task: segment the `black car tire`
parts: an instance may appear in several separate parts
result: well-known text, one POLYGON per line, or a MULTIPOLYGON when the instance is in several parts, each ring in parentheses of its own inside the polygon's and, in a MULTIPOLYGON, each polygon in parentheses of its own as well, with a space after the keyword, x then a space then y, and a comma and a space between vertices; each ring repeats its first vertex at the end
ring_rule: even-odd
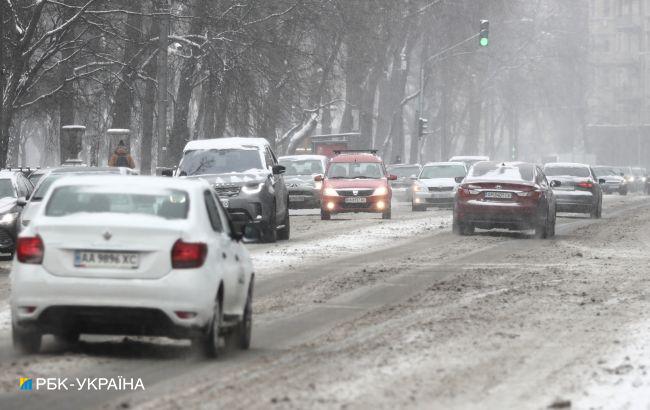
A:
POLYGON ((321 210, 321 220, 330 220, 331 218, 331 214, 328 212, 322 209, 321 210))
POLYGON ((463 236, 466 236, 474 234, 475 228, 472 224, 467 224, 457 220, 458 219, 454 218, 452 224, 452 229, 453 233, 463 236))
POLYGON ((221 350, 220 335, 223 319, 221 305, 221 301, 217 300, 215 303, 213 311, 213 316, 207 333, 198 338, 192 340, 192 347, 196 349, 202 356, 209 358, 215 358, 219 355, 221 350))
POLYGON ((289 240, 290 238, 290 218, 289 211, 287 208, 286 215, 284 221, 284 227, 278 230, 277 237, 280 240, 289 240))
POLYGON ((34 330, 26 330, 20 329, 12 323, 12 343, 15 350, 21 354, 34 354, 39 352, 42 340, 42 334, 34 330))
POLYGON ((250 283, 246 302, 243 313, 242 319, 238 325, 234 333, 238 347, 243 350, 246 350, 250 348, 252 333, 252 311, 253 289, 253 277, 250 283))
POLYGON ((602 210, 601 209, 602 203, 599 201, 598 203, 594 204, 590 212, 590 218, 594 219, 598 219, 602 217, 601 216, 602 210))
POLYGON ((260 238, 261 242, 268 243, 273 243, 277 241, 278 234, 277 230, 276 217, 276 207, 274 203, 271 211, 268 223, 262 225, 260 238))
POLYGON ((56 334, 55 333, 55 337, 56 341, 62 344, 67 345, 73 345, 79 342, 80 335, 78 332, 72 331, 66 331, 56 334))
POLYGON ((387 210, 382 213, 382 219, 388 220, 391 219, 391 209, 390 206, 387 210))
POLYGON ((620 189, 619 191, 619 195, 623 196, 627 195, 628 191, 627 189, 620 189))

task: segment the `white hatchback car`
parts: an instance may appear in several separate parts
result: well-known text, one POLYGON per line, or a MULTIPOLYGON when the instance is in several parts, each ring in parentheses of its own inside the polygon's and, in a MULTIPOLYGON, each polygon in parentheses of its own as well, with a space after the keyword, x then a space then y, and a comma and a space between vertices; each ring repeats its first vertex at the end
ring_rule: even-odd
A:
POLYGON ((74 342, 82 334, 143 335, 188 338, 208 356, 216 356, 224 338, 244 349, 250 346, 254 274, 249 252, 242 246, 240 229, 236 230, 207 181, 148 177, 125 178, 114 176, 67 177, 55 182, 44 198, 42 206, 31 223, 19 236, 11 274, 11 301, 13 344, 18 351, 30 353, 39 351, 43 334, 52 334, 65 341, 74 342))

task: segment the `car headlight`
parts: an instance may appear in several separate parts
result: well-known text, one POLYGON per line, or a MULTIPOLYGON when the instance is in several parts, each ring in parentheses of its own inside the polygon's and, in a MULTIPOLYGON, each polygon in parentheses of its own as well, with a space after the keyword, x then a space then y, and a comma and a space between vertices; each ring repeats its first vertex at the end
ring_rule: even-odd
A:
POLYGON ((338 196, 338 194, 336 190, 330 187, 324 188, 323 195, 328 196, 338 196))
POLYGON ((242 192, 246 193, 247 194, 255 194, 260 193, 264 185, 264 181, 259 183, 253 183, 242 186, 242 192))
POLYGON ((387 195, 388 193, 388 189, 384 186, 379 186, 381 187, 376 188, 373 194, 374 195, 387 195))
POLYGON ((635 180, 636 179, 632 176, 629 177, 629 182, 634 182, 635 180))
POLYGON ((646 182, 647 181, 647 177, 643 177, 641 178, 642 182, 646 182))
POLYGON ((424 190, 425 188, 421 185, 417 183, 416 182, 413 186, 413 191, 416 192, 420 192, 424 190))
POLYGON ((322 187, 322 181, 317 181, 314 183, 314 187, 316 190, 320 190, 322 187))
POLYGON ((0 219, 0 223, 7 224, 13 223, 16 219, 18 217, 18 213, 16 212, 9 212, 2 215, 2 217, 0 219))

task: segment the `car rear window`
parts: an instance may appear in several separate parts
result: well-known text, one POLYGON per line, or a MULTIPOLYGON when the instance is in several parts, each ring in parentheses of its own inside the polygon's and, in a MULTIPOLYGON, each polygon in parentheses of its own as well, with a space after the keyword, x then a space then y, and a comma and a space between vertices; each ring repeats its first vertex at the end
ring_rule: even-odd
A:
POLYGON ((130 192, 123 190, 108 189, 107 187, 89 186, 64 186, 56 189, 52 194, 46 206, 46 215, 52 217, 60 217, 78 213, 103 213, 142 214, 156 216, 167 219, 187 219, 189 199, 186 192, 178 190, 169 190, 163 189, 152 192, 130 192))
POLYGON ((474 165, 470 170, 469 177, 475 179, 505 181, 532 181, 534 176, 534 166, 531 164, 512 164, 506 165, 499 163, 482 162, 474 165))
POLYGON ((544 173, 548 176, 564 176, 581 177, 585 177, 585 178, 590 176, 589 168, 585 167, 571 166, 546 166, 544 169, 544 173))

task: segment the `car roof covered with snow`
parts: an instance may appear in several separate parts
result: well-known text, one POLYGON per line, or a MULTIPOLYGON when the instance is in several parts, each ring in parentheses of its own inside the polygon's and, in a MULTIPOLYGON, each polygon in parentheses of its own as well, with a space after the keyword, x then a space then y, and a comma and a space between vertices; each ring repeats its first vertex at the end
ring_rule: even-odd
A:
POLYGON ((330 159, 330 163, 343 163, 360 162, 383 163, 382 159, 376 155, 369 153, 342 153, 330 159))
POLYGON ((464 162, 452 161, 447 161, 445 162, 427 162, 424 166, 424 167, 431 166, 438 166, 445 165, 447 166, 452 165, 465 166, 465 164, 464 162))
POLYGON ((327 161, 328 159, 329 158, 323 155, 306 154, 302 154, 300 155, 292 155, 282 156, 277 159, 280 161, 293 161, 314 160, 327 161))
POLYGON ((419 164, 391 164, 386 167, 393 169, 398 168, 404 168, 417 167, 421 167, 421 165, 419 164))
POLYGON ((174 189, 186 191, 203 190, 210 187, 210 184, 205 180, 198 178, 194 179, 176 178, 164 178, 152 176, 133 176, 128 178, 128 183, 125 183, 125 177, 116 175, 82 175, 80 176, 71 176, 55 181, 49 191, 50 194, 54 189, 62 186, 91 185, 111 187, 115 187, 122 191, 127 190, 131 191, 136 190, 143 192, 153 189, 174 189))
POLYGON ((555 163, 546 163, 543 168, 554 167, 566 167, 585 168, 589 168, 589 165, 581 163, 558 162, 557 162, 553 162, 555 163))
POLYGON ((262 149, 270 145, 266 139, 254 137, 228 137, 224 138, 206 139, 189 141, 185 146, 184 151, 219 149, 262 149))
POLYGON ((526 181, 531 182, 534 178, 534 173, 535 165, 531 163, 521 162, 509 162, 487 161, 482 161, 474 164, 467 175, 465 182, 478 181, 491 181, 498 182, 521 181, 526 181))
POLYGON ((454 156, 450 158, 449 162, 455 162, 468 160, 489 161, 489 157, 487 156, 454 156))

